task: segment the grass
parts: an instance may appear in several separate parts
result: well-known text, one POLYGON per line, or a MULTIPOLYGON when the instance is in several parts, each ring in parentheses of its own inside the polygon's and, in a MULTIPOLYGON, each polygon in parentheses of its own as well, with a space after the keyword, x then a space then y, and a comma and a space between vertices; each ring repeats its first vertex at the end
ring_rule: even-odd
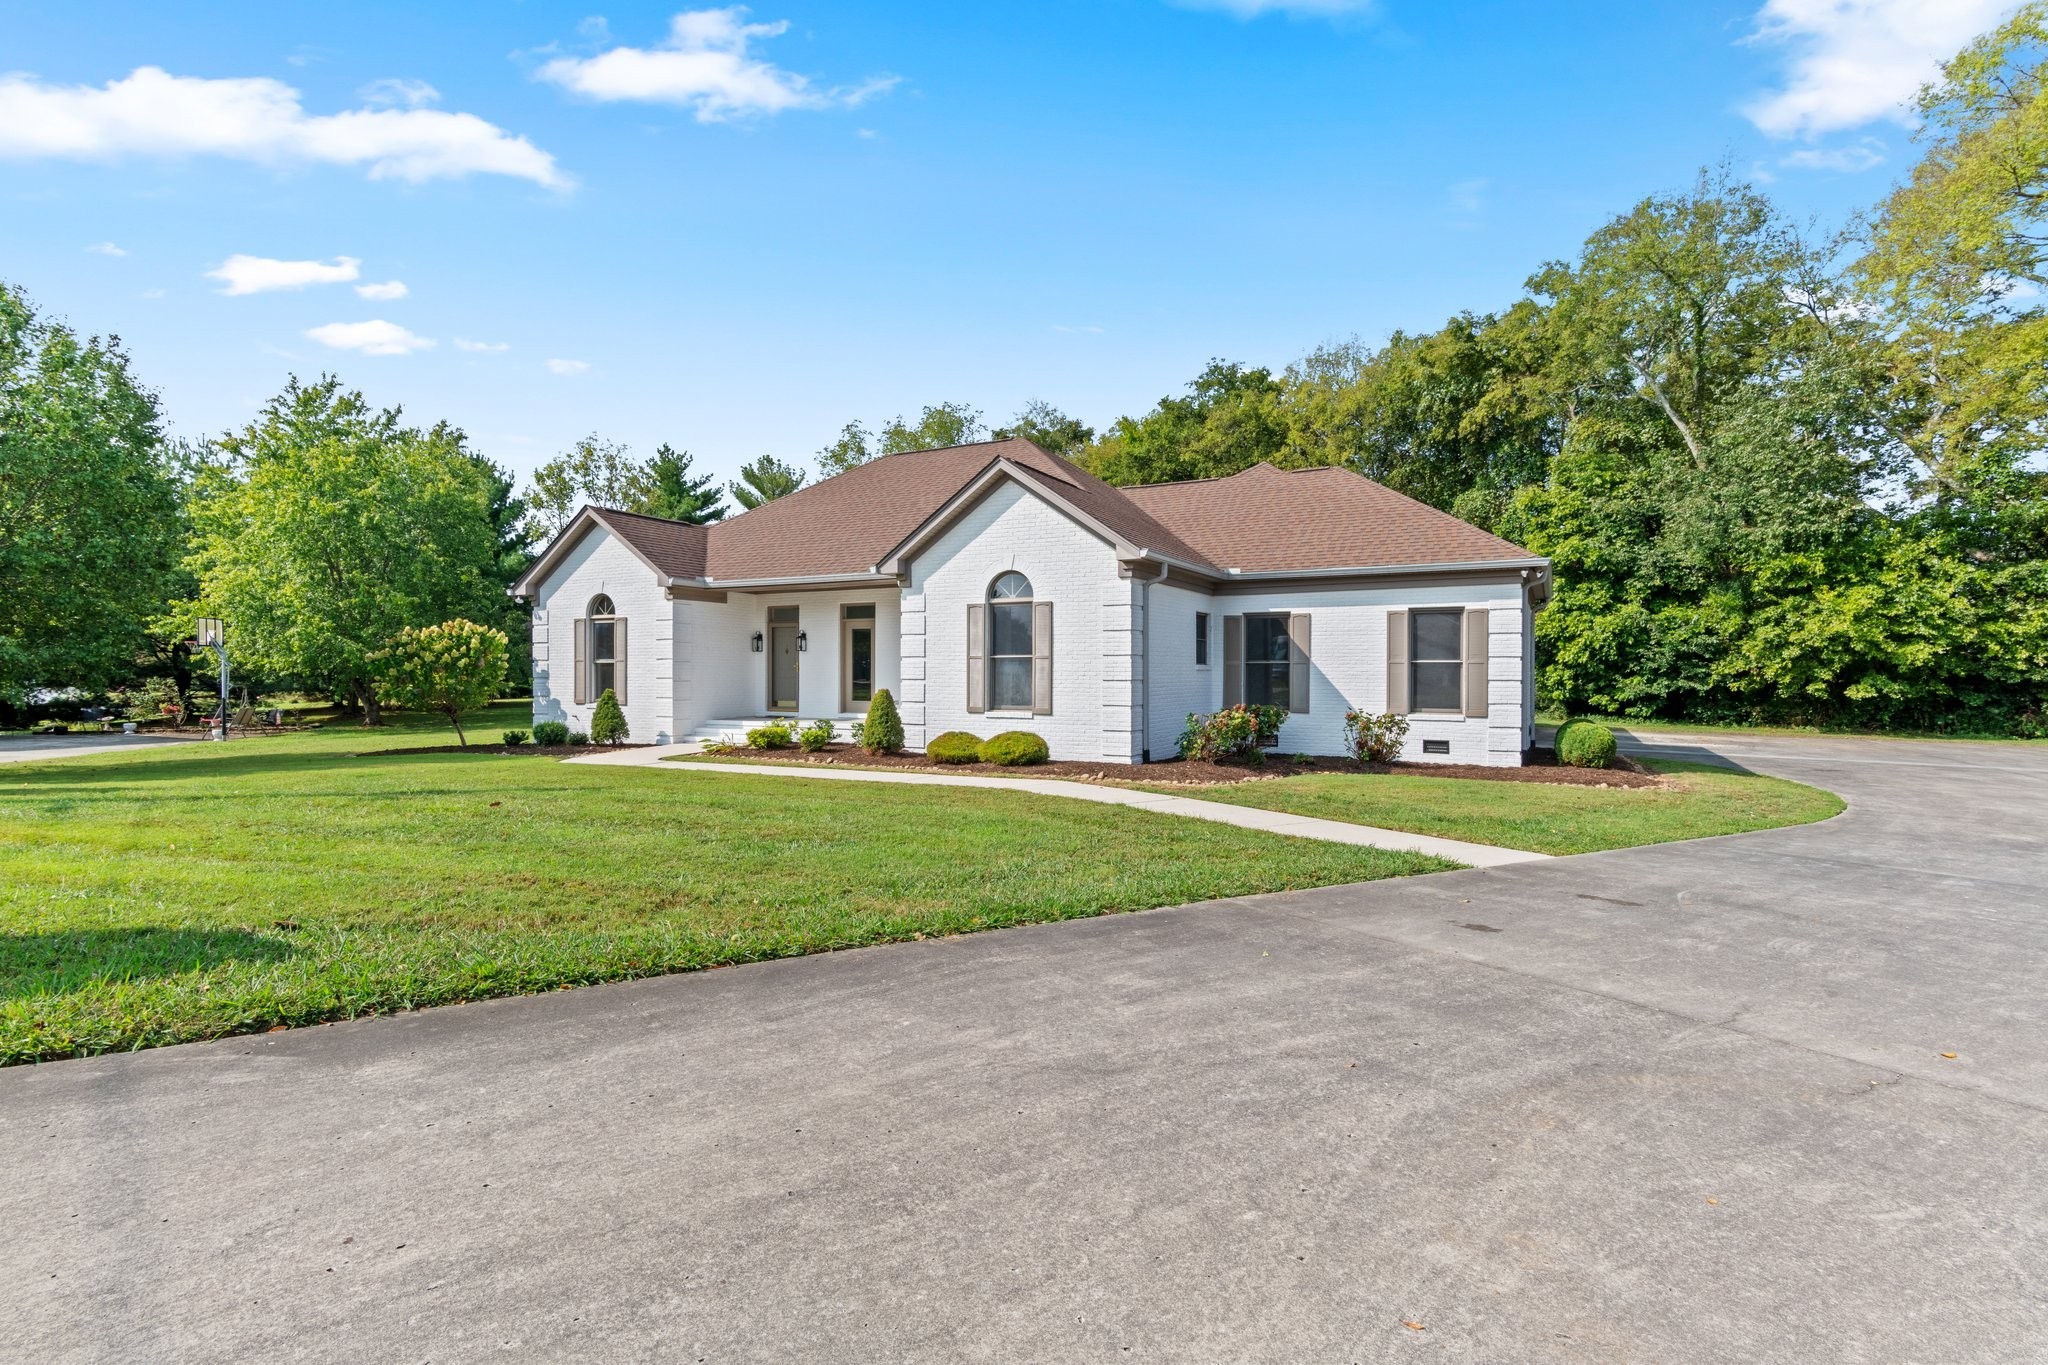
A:
MULTIPOLYGON (((1274 837, 1142 812, 1008 792, 816 783, 749 783, 714 774, 566 765, 541 755, 354 756, 360 751, 452 740, 446 725, 406 719, 381 733, 340 725, 298 735, 173 746, 49 763, 0 765, 0 1063, 81 1055, 897 940, 1441 869, 1451 865, 1426 857, 1274 837)), ((527 727, 523 707, 477 716, 475 733, 527 727)))
POLYGON ((1599 787, 1382 774, 1306 774, 1281 780, 1205 788, 1173 788, 1174 793, 1209 800, 1553 854, 1573 854, 1809 823, 1840 813, 1845 804, 1833 794, 1797 783, 1703 764, 1649 760, 1644 765, 1679 779, 1676 789, 1599 787))

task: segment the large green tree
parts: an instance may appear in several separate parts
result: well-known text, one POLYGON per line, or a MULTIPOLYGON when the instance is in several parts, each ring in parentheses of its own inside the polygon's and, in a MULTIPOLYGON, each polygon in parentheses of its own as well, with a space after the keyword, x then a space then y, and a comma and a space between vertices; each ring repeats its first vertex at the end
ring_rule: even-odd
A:
POLYGON ((136 383, 118 339, 83 338, 67 326, 39 318, 22 292, 0 283, 0 704, 17 705, 28 691, 41 686, 101 687, 131 669, 136 656, 150 647, 146 623, 160 613, 172 584, 183 536, 178 469, 162 435, 156 397, 136 383))
POLYGON ((648 467, 634 458, 629 446, 606 440, 594 433, 580 439, 567 451, 539 465, 532 478, 532 487, 525 499, 532 538, 543 542, 563 530, 584 505, 634 511, 652 492, 648 467))
POLYGON ((728 512, 714 475, 694 473, 693 458, 688 451, 678 451, 665 443, 659 446, 646 468, 645 491, 631 509, 654 516, 701 525, 721 520, 728 512))
POLYGON ((979 411, 963 403, 946 402, 926 406, 914 421, 898 415, 873 434, 859 421, 848 422, 836 439, 819 452, 819 468, 827 478, 885 455, 965 444, 983 439, 987 434, 979 411))
POLYGON ((1033 399, 1007 424, 993 430, 990 434, 994 439, 1020 438, 1030 440, 1049 452, 1071 459, 1080 458, 1095 439, 1095 430, 1079 419, 1064 412, 1045 400, 1033 399))
POLYGON ((801 469, 784 463, 767 454, 741 467, 739 479, 729 485, 729 492, 744 510, 751 510, 796 491, 804 485, 807 476, 801 469))
POLYGON ((1098 476, 1114 484, 1140 484, 1229 475, 1266 460, 1280 461, 1287 444, 1288 424, 1282 405, 1284 386, 1268 369, 1215 359, 1189 384, 1186 396, 1167 396, 1143 416, 1119 418, 1083 461, 1098 476))
POLYGON ((232 653, 266 673, 332 692, 360 706, 367 724, 380 720, 374 658, 403 629, 461 617, 492 619, 500 605, 499 538, 491 523, 492 482, 458 430, 443 423, 425 431, 403 424, 398 408, 377 410, 331 375, 308 385, 293 380, 244 428, 220 438, 223 462, 200 473, 193 503, 194 543, 188 563, 199 585, 187 614, 224 617, 232 653))

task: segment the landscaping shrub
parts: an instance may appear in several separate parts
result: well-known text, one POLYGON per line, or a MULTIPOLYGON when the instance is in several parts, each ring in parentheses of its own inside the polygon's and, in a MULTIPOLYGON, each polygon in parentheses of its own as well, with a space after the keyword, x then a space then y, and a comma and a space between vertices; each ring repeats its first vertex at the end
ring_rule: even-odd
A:
POLYGON ((577 730, 569 730, 565 737, 565 743, 571 746, 584 746, 590 742, 590 737, 586 732, 577 730))
POLYGON ((748 747, 757 750, 779 750, 793 747, 796 738, 793 726, 788 721, 773 721, 766 725, 748 730, 746 736, 748 747))
POLYGON ((1389 764, 1398 760, 1409 726, 1406 716, 1390 713, 1376 714, 1352 710, 1345 715, 1345 736, 1347 753, 1357 762, 1389 764))
POLYGON ((1049 761, 1049 750, 1045 741, 1034 733, 1022 731, 1009 731, 995 735, 980 746, 979 755, 981 761, 1001 766, 1019 766, 1043 763, 1049 761))
POLYGON ((570 736, 569 728, 565 723, 557 721, 544 721, 534 723, 532 737, 534 744, 542 746, 556 746, 568 743, 570 736))
POLYGON ((828 719, 819 718, 804 727, 797 735, 797 743, 806 752, 819 752, 826 748, 835 738, 835 728, 833 722, 828 719))
POLYGON ((954 731, 942 733, 927 743, 925 751, 927 757, 935 762, 943 764, 967 764, 979 761, 983 742, 979 737, 967 732, 954 731))
MULTIPOLYGON (((508 639, 501 630, 459 618, 428 627, 404 629, 370 659, 383 699, 404 708, 433 711, 447 717, 457 734, 459 743, 466 746, 461 714, 486 707, 504 686, 508 667, 508 639)), ((621 716, 617 738, 624 739, 624 722, 621 716)))
POLYGON ((528 738, 528 732, 515 729, 503 732, 502 741, 507 747, 515 747, 525 744, 528 738))
POLYGON ((860 737, 861 747, 871 754, 887 754, 901 751, 905 739, 902 723, 893 697, 888 689, 878 689, 873 697, 867 717, 861 728, 860 737))
POLYGON ((617 745, 629 736, 628 725, 613 689, 607 687, 599 698, 593 713, 591 724, 591 735, 595 742, 608 745, 617 745))
POLYGON ((1575 767, 1604 768, 1611 766, 1617 752, 1617 742, 1612 731, 1605 726, 1590 721, 1571 720, 1558 727, 1554 741, 1556 754, 1561 763, 1575 767))
POLYGON ((1178 742, 1179 753, 1184 759, 1212 761, 1231 758, 1250 758, 1258 753, 1261 735, 1259 711, 1272 708, 1254 708, 1238 704, 1207 716, 1194 713, 1188 715, 1178 742))

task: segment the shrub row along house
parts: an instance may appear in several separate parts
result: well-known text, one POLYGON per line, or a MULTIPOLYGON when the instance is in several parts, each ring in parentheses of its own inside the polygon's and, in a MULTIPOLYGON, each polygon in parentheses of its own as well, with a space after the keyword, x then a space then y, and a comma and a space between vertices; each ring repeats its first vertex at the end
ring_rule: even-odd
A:
POLYGON ((1282 471, 1263 464, 1227 478, 1120 489, 1022 439, 888 455, 708 528, 603 508, 583 508, 512 590, 533 602, 534 717, 584 728, 602 691, 614 688, 636 738, 661 742, 727 736, 767 715, 858 718, 879 688, 899 699, 909 748, 947 730, 1029 730, 1045 738, 1055 759, 1137 763, 1171 756, 1185 717, 1242 702, 1283 707, 1282 751, 1340 754, 1347 709, 1409 716, 1404 758, 1516 766, 1533 738, 1533 616, 1550 594, 1548 561, 1341 468, 1282 471))

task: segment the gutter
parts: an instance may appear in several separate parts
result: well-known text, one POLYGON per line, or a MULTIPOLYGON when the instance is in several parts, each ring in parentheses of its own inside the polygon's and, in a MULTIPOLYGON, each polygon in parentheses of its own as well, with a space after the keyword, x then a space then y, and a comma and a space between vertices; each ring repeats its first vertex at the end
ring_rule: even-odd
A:
POLYGON ((1432 563, 1296 570, 1247 571, 1234 568, 1226 569, 1227 581, 1259 581, 1283 579, 1378 576, 1455 571, 1478 571, 1549 570, 1550 561, 1539 556, 1519 559, 1439 562, 1432 563))

